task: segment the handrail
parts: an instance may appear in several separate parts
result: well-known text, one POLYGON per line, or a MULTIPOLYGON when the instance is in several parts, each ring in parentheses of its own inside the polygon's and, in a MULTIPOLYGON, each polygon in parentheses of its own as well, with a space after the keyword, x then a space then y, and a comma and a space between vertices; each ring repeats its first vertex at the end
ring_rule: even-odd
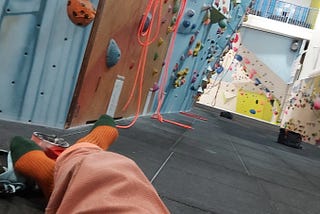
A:
POLYGON ((250 6, 250 14, 282 22, 302 27, 310 29, 313 29, 315 23, 319 13, 319 9, 315 8, 301 6, 286 2, 279 0, 257 0, 250 6))

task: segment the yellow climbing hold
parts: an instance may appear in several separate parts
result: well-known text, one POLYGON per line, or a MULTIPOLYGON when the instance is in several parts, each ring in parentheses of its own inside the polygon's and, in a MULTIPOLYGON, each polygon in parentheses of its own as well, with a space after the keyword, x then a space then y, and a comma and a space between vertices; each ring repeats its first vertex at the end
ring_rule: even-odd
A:
POLYGON ((154 68, 153 69, 152 75, 154 75, 158 74, 158 69, 154 68))
POLYGON ((193 51, 193 56, 198 56, 199 51, 200 51, 202 46, 201 43, 202 42, 197 42, 197 43, 193 51))
POLYGON ((186 68, 182 70, 181 69, 178 73, 177 71, 177 75, 178 77, 182 76, 186 76, 188 74, 189 70, 190 69, 186 68))
POLYGON ((164 41, 162 37, 160 37, 158 42, 158 46, 161 46, 162 45, 164 41))

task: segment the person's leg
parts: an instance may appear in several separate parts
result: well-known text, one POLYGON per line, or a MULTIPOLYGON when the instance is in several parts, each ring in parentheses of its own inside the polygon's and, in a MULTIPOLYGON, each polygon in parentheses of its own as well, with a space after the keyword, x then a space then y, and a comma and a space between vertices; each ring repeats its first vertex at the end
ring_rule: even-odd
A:
POLYGON ((106 151, 91 143, 84 143, 80 144, 76 144, 63 152, 57 159, 55 171, 55 186, 46 210, 46 214, 55 213, 53 214, 66 213, 111 213, 115 214, 130 213, 144 214, 155 213, 165 214, 169 212, 156 191, 148 179, 134 161, 122 155, 106 151))
MULTIPOLYGON (((55 161, 47 157, 41 148, 41 147, 31 140, 21 137, 17 136, 12 139, 11 143, 10 148, 15 170, 25 176, 35 180, 47 198, 48 200, 53 188, 53 176, 55 164, 55 161)), ((115 126, 115 123, 112 117, 106 115, 102 115, 96 122, 89 133, 84 137, 78 140, 76 144, 85 142, 97 145, 102 149, 105 150, 115 141, 118 136, 118 132, 115 126)))
POLYGON ((116 140, 119 134, 114 121, 110 116, 106 115, 102 115, 94 125, 90 133, 84 137, 78 140, 76 143, 81 143, 85 142, 94 144, 98 146, 103 150, 107 150, 112 143, 116 140))
POLYGON ((49 199, 51 193, 53 188, 53 176, 55 161, 47 157, 43 150, 36 143, 31 140, 22 137, 16 136, 11 141, 10 149, 11 151, 11 155, 13 162, 15 170, 25 176, 34 180, 38 185, 44 194, 47 199, 49 199))

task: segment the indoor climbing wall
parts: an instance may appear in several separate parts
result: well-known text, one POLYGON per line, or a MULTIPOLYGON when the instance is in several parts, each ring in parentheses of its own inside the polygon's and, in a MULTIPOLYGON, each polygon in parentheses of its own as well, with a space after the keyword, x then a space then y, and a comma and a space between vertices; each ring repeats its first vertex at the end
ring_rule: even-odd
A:
POLYGON ((250 1, 248 0, 237 1, 233 0, 229 1, 223 0, 189 0, 183 13, 178 27, 178 31, 176 37, 172 42, 172 53, 167 71, 163 71, 162 78, 167 74, 167 81, 163 91, 164 95, 163 103, 159 98, 155 97, 154 102, 154 109, 161 109, 161 112, 173 112, 186 111, 190 110, 200 94, 202 94, 205 87, 212 74, 222 72, 223 69, 220 63, 220 56, 230 48, 230 44, 242 23, 242 19, 245 14, 250 1))
POLYGON ((283 118, 281 122, 281 126, 302 135, 302 141, 320 146, 320 75, 315 77, 296 81, 293 86, 287 102, 285 105, 284 111, 283 118))
POLYGON ((170 27, 174 22, 173 18, 177 13, 179 9, 179 1, 175 0, 147 1, 140 0, 134 1, 126 1, 110 0, 101 2, 95 21, 96 25, 93 28, 80 75, 74 98, 70 109, 67 126, 75 126, 87 123, 97 119, 102 114, 107 114, 116 118, 129 117, 148 112, 150 101, 158 87, 157 83, 160 75, 172 31, 170 31, 170 27))
POLYGON ((241 36, 238 32, 238 44, 232 44, 235 48, 231 49, 222 58, 222 64, 225 68, 225 71, 219 74, 214 75, 211 79, 199 100, 199 103, 219 108, 269 122, 274 123, 279 123, 281 112, 287 89, 287 85, 283 80, 256 57, 254 53, 244 47, 243 45, 239 44, 241 40, 241 36))
MULTIPOLYGON (((91 28, 91 25, 86 27, 75 24, 69 19, 67 11, 68 0, 51 1, 41 0, 0 0, 0 60, 1 64, 0 75, 0 118, 7 120, 18 121, 62 128, 64 126, 71 101, 78 73, 91 28)), ((99 0, 92 0, 92 2, 96 7, 99 0)))

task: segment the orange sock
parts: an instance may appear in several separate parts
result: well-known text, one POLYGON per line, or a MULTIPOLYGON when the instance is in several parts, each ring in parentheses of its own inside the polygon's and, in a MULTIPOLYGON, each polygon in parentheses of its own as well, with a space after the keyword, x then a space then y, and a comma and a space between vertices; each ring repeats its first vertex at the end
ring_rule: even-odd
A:
POLYGON ((55 161, 46 156, 46 155, 38 145, 34 142, 28 139, 20 137, 14 137, 11 142, 10 148, 15 170, 25 176, 34 180, 40 188, 44 194, 48 200, 53 190, 54 181, 53 176, 55 164, 55 161))
POLYGON ((78 140, 76 143, 86 142, 94 144, 98 146, 104 150, 107 150, 112 143, 116 140, 119 134, 117 129, 116 128, 113 118, 107 115, 102 115, 99 119, 94 125, 92 129, 89 134, 78 140))

